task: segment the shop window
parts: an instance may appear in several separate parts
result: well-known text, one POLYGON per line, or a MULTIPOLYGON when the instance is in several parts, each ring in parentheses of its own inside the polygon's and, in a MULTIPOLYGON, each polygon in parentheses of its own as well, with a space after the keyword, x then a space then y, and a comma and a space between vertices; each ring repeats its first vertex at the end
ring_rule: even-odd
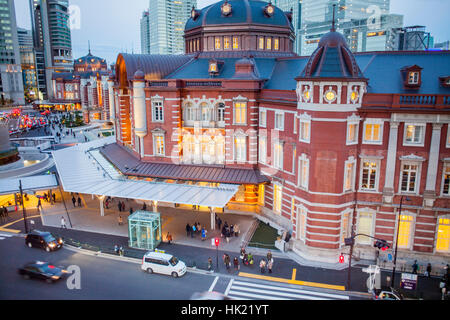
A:
POLYGON ((446 163, 444 166, 443 173, 443 182, 442 195, 446 196, 450 196, 450 163, 446 163))

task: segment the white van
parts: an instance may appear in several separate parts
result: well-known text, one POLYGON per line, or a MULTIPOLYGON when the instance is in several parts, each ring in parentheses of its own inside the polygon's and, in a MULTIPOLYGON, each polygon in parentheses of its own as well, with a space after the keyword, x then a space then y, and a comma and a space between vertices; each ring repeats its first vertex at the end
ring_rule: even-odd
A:
POLYGON ((159 251, 154 252, 150 251, 143 256, 142 262, 141 269, 149 273, 158 273, 170 275, 176 278, 185 274, 186 272, 186 266, 184 262, 180 261, 172 255, 164 253, 159 251))

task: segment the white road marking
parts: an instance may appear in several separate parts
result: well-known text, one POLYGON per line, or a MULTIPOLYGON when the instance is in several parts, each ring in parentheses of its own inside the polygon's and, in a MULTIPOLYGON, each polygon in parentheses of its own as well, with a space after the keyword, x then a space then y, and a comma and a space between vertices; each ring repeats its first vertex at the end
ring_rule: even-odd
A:
POLYGON ((213 291, 214 288, 219 278, 219 276, 216 276, 208 291, 210 292, 213 291))

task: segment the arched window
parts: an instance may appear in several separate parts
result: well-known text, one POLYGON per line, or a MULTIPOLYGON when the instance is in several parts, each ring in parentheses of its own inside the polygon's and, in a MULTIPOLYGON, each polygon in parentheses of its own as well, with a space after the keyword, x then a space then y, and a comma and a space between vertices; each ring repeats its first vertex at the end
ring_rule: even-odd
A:
POLYGON ((204 102, 200 104, 201 112, 201 120, 204 121, 211 121, 212 119, 212 114, 211 110, 212 108, 205 102, 204 102))
POLYGON ((191 103, 186 103, 184 107, 184 120, 188 122, 197 120, 196 119, 196 110, 195 106, 191 103))

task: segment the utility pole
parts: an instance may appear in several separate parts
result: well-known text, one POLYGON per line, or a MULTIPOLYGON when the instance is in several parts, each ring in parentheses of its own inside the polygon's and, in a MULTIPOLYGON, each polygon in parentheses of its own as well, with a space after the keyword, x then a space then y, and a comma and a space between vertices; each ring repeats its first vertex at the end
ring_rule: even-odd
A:
POLYGON ((21 180, 19 180, 19 188, 21 196, 22 207, 24 223, 25 231, 25 233, 28 233, 28 228, 26 218, 26 212, 24 202, 23 192, 21 180))

